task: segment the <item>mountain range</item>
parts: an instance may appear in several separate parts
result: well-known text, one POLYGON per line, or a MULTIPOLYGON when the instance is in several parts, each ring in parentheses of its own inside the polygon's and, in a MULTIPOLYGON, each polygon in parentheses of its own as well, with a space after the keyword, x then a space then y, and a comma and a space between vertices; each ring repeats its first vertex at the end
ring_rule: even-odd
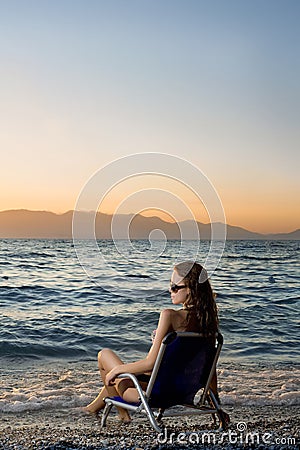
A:
MULTIPOLYGON (((127 229, 131 239, 148 239, 150 232, 153 239, 161 238, 163 232, 167 239, 181 239, 191 239, 195 238, 195 223, 191 221, 184 221, 177 223, 167 222, 155 216, 147 217, 141 215, 123 214, 113 216, 101 213, 97 213, 95 224, 96 238, 101 239, 112 239, 111 228, 113 223, 113 238, 122 239, 127 238, 127 229)), ((0 211, 0 238, 19 238, 72 239, 72 225, 73 211, 69 211, 63 214, 58 214, 46 211, 33 211, 21 209, 17 210, 0 211)), ((290 233, 264 234, 253 232, 237 226, 227 225, 227 240, 300 240, 300 228, 290 233)), ((90 225, 92 212, 82 212, 76 213, 77 221, 77 238, 93 238, 94 232, 90 225)), ((211 225, 197 222, 200 238, 204 240, 210 239, 211 225)), ((214 237, 218 238, 218 234, 222 229, 222 224, 214 224, 214 237)))

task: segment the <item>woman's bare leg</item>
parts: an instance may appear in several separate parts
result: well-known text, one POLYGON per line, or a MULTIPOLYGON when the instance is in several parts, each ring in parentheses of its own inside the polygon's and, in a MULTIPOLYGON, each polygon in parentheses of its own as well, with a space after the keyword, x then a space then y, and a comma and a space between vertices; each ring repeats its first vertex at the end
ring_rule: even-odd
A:
MULTIPOLYGON (((88 405, 86 406, 85 410, 91 413, 95 413, 104 408, 105 404, 104 399, 107 396, 119 396, 120 394, 116 388, 118 384, 114 386, 109 386, 105 385, 106 374, 111 370, 118 365, 123 364, 121 360, 112 350, 108 349, 103 349, 98 355, 98 365, 101 377, 104 385, 97 397, 88 405)), ((121 420, 125 422, 130 421, 130 417, 128 411, 122 408, 118 408, 119 416, 121 420)))
POLYGON ((105 386, 104 385, 97 397, 89 404, 83 409, 86 411, 92 413, 96 413, 100 410, 104 408, 105 404, 104 399, 105 397, 109 396, 109 395, 105 386))
MULTIPOLYGON (((138 391, 134 386, 133 382, 129 379, 123 379, 118 382, 117 389, 118 391, 125 401, 135 403, 133 402, 138 402, 140 398, 138 392, 138 391)), ((140 384, 143 390, 147 390, 147 383, 141 382, 140 384)))

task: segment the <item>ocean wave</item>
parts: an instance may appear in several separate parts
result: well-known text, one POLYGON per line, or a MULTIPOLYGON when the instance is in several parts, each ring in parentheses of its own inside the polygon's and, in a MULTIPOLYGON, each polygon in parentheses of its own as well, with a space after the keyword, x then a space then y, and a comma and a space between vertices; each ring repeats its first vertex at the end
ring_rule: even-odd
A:
POLYGON ((14 360, 18 357, 20 360, 31 359, 58 358, 65 358, 67 354, 68 359, 71 359, 75 357, 83 358, 88 356, 86 349, 78 345, 74 346, 65 346, 61 345, 57 346, 51 345, 51 346, 44 344, 32 343, 31 345, 19 343, 15 343, 4 341, 0 342, 0 357, 3 358, 14 360))
POLYGON ((226 254, 222 257, 225 259, 233 259, 241 261, 242 260, 248 260, 267 261, 276 261, 280 262, 283 260, 290 260, 292 256, 288 255, 284 255, 286 256, 279 255, 274 257, 270 256, 266 256, 248 255, 242 254, 226 255, 226 254))
POLYGON ((150 278, 151 280, 151 276, 143 274, 126 274, 125 276, 128 278, 138 278, 145 279, 150 278))
MULTIPOLYGON (((111 241, 100 241, 101 250, 110 263, 101 265, 91 258, 91 266, 95 272, 96 285, 86 274, 76 258, 70 241, 51 241, 11 240, 0 243, 2 262, 10 264, 3 267, 3 275, 9 279, 0 279, 1 330, 0 337, 6 345, 1 354, 6 357, 29 359, 38 357, 41 361, 50 357, 60 359, 76 357, 81 360, 94 356, 101 347, 108 346, 121 351, 124 356, 140 355, 148 349, 149 337, 156 326, 161 310, 172 306, 168 289, 170 272, 166 271, 165 261, 170 265, 178 251, 178 241, 170 242, 166 251, 156 259, 148 262, 146 252, 141 251, 147 243, 137 241, 138 261, 122 259, 111 241), (165 273, 165 279, 158 278, 161 273, 165 273), (122 287, 122 295, 118 294, 122 287)), ((300 351, 292 345, 294 338, 299 298, 299 279, 296 266, 298 245, 293 242, 273 243, 259 242, 231 241, 226 243, 225 253, 212 277, 213 288, 218 294, 217 300, 220 316, 220 325, 224 334, 225 344, 222 353, 227 359, 243 361, 247 358, 254 361, 259 358, 281 361, 290 361, 299 356, 300 351), (277 341, 272 345, 268 345, 275 337, 277 341)), ((195 243, 185 242, 185 246, 192 250, 195 243)))
MULTIPOLYGON (((95 358, 94 362, 43 365, 36 362, 22 370, 14 368, 4 370, 1 382, 0 405, 0 413, 10 413, 49 409, 53 411, 57 408, 75 408, 83 406, 90 402, 100 389, 101 383, 95 358)), ((299 383, 300 368, 296 366, 268 367, 258 365, 243 366, 221 363, 218 372, 220 391, 220 397, 224 405, 250 405, 255 406, 272 405, 300 405, 299 383)))

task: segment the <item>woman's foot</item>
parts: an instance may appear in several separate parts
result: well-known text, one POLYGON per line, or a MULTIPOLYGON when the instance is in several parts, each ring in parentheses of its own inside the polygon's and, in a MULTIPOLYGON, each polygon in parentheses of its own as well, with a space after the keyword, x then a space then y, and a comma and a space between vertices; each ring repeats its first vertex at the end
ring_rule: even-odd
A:
POLYGON ((127 424, 131 422, 131 418, 127 410, 118 410, 118 414, 119 418, 122 423, 127 424))
MULTIPOLYGON (((119 418, 122 423, 126 424, 131 422, 131 419, 129 413, 125 410, 119 410, 118 413, 119 418)), ((94 415, 98 415, 98 414, 101 409, 95 409, 91 404, 89 405, 81 408, 82 412, 86 413, 84 414, 94 415)))
POLYGON ((225 410, 220 409, 218 413, 220 420, 220 425, 222 429, 222 430, 226 431, 230 422, 230 418, 229 414, 224 411, 225 410))
POLYGON ((84 407, 81 408, 81 411, 87 414, 92 415, 97 415, 99 410, 95 410, 88 405, 89 406, 84 407))

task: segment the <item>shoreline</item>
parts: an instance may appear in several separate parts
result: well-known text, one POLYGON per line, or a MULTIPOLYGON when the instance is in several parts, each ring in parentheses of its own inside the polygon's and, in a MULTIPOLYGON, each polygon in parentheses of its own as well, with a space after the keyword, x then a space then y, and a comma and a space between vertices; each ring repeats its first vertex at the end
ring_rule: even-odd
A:
POLYGON ((118 450, 123 449, 141 450, 168 449, 180 449, 201 448, 205 443, 205 448, 226 449, 236 448, 285 449, 297 449, 299 444, 300 406, 273 406, 260 407, 246 406, 230 406, 223 408, 230 414, 231 422, 227 433, 215 430, 212 426, 212 420, 210 415, 198 416, 183 416, 164 419, 164 424, 174 435, 170 438, 165 435, 159 436, 151 427, 145 418, 134 418, 130 424, 121 424, 115 415, 111 415, 108 420, 107 427, 101 431, 99 418, 86 414, 79 408, 33 411, 15 414, 10 413, 2 414, 0 421, 0 449, 6 450, 13 449, 23 450, 44 449, 52 450, 67 449, 95 450, 110 449, 118 450))

